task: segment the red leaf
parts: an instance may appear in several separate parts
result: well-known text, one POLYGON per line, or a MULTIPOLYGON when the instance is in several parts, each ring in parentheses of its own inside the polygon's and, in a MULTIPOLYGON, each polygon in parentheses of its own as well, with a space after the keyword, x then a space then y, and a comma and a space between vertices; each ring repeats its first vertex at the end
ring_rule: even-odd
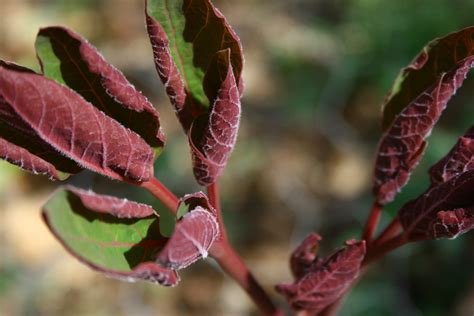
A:
POLYGON ((290 258, 290 264, 291 270, 296 280, 304 276, 316 259, 319 249, 319 241, 322 239, 320 235, 315 233, 312 233, 305 238, 305 239, 293 252, 290 258))
POLYGON ((412 240, 421 240, 439 238, 454 238, 461 234, 466 232, 474 227, 474 213, 472 209, 474 205, 474 171, 472 170, 453 176, 447 181, 430 188, 416 199, 409 202, 404 205, 399 212, 399 217, 407 237, 412 240))
POLYGON ((100 213, 106 213, 114 216, 118 218, 143 218, 154 215, 159 216, 153 209, 153 208, 147 205, 111 196, 103 195, 99 195, 91 191, 82 190, 72 186, 66 186, 64 187, 67 191, 71 192, 80 199, 82 204, 88 209, 100 213))
POLYGON ((374 192, 380 204, 385 204, 392 201, 399 190, 407 183, 410 173, 416 166, 421 158, 426 144, 425 140, 428 136, 444 110, 448 101, 461 85, 468 71, 474 64, 474 56, 462 61, 453 69, 447 73, 442 73, 437 81, 409 103, 406 107, 394 120, 392 125, 382 137, 378 148, 374 178, 374 192))
POLYGON ((323 260, 316 260, 313 265, 305 275, 292 284, 281 284, 277 286, 277 291, 286 297, 292 308, 298 310, 307 310, 314 314, 318 313, 341 297, 359 275, 360 267, 365 255, 366 249, 364 241, 358 242, 353 240, 346 242, 346 247, 340 250, 323 260))
MULTIPOLYGON (((242 48, 240 40, 221 12, 214 6, 210 0, 201 0, 197 1, 183 0, 181 12, 164 12, 163 14, 168 16, 166 23, 175 24, 185 23, 183 34, 178 34, 172 26, 172 34, 167 34, 161 23, 165 21, 158 21, 149 14, 147 1, 145 1, 146 24, 153 51, 156 68, 161 80, 165 86, 168 96, 185 131, 187 133, 194 119, 206 111, 206 107, 193 97, 191 85, 183 68, 187 66, 199 69, 202 73, 207 73, 209 65, 217 52, 222 50, 229 49, 231 53, 231 63, 241 96, 243 92, 243 80, 241 75, 244 61, 242 48), (192 43, 192 51, 186 51, 186 56, 175 56, 178 60, 174 60, 169 45, 169 36, 176 37, 173 41, 192 43), (192 66, 187 65, 187 58, 192 58, 192 66)), ((165 4, 163 10, 170 11, 172 6, 179 6, 179 2, 172 5, 165 4)), ((180 48, 175 44, 173 49, 177 55, 180 48)))
POLYGON ((205 79, 205 88, 207 95, 216 95, 209 116, 202 116, 194 121, 189 134, 189 142, 191 147, 193 158, 193 166, 194 174, 199 184, 207 186, 215 182, 224 169, 236 142, 240 118, 240 97, 230 62, 230 50, 217 52, 210 66, 208 74, 205 79))
MULTIPOLYGON (((0 94, 0 158, 5 160, 35 174, 43 174, 55 180, 61 179, 60 171, 68 173, 76 173, 83 169, 70 159, 64 157, 51 146, 40 138, 36 133, 15 114, 0 94)), ((18 65, 0 60, 0 66, 10 70, 34 74, 31 70, 18 65)))
POLYGON ((437 185, 447 181, 458 174, 474 169, 474 127, 471 127, 464 136, 460 137, 453 149, 440 161, 431 167, 429 172, 432 185, 437 185))
POLYGON ((186 205, 190 211, 178 220, 172 235, 166 245, 160 252, 157 258, 158 262, 166 267, 178 270, 188 266, 201 258, 206 258, 210 247, 219 236, 219 228, 214 209, 210 206, 206 196, 202 193, 198 193, 191 195, 187 195, 181 200, 181 204, 186 205))
POLYGON ((118 180, 147 181, 153 176, 153 152, 140 136, 122 126, 114 120, 108 117, 88 103, 73 91, 51 80, 36 74, 9 68, 0 65, 0 97, 4 101, 0 104, 3 121, 6 113, 15 119, 13 126, 20 134, 26 129, 59 152, 86 168, 118 180))
POLYGON ((38 57, 44 72, 48 75, 49 71, 54 72, 58 66, 61 73, 61 78, 70 87, 99 109, 143 137, 145 141, 153 147, 163 147, 165 139, 160 126, 159 117, 157 112, 144 95, 137 91, 128 81, 120 71, 106 61, 100 53, 86 40, 79 35, 64 27, 47 27, 40 30, 38 34, 38 42, 47 41, 52 48, 48 53, 54 53, 57 60, 50 57, 41 58, 42 54, 38 53, 38 57), (54 62, 54 67, 48 64, 54 62))
POLYGON ((419 96, 427 89, 440 79, 441 74, 450 72, 457 68, 465 63, 465 59, 472 58, 474 51, 474 27, 469 27, 462 30, 451 33, 443 37, 435 39, 426 45, 420 53, 410 65, 402 69, 396 80, 392 89, 386 97, 383 106, 383 127, 385 131, 391 126, 396 116, 410 103, 419 96))
POLYGON ((145 10, 146 20, 146 24, 150 40, 153 50, 155 66, 159 76, 166 90, 168 96, 185 131, 187 131, 192 123, 193 119, 193 112, 198 110, 193 106, 194 102, 191 100, 191 96, 186 94, 184 86, 178 70, 172 58, 169 46, 169 42, 165 32, 160 24, 155 21, 152 17, 148 15, 147 10, 145 10))

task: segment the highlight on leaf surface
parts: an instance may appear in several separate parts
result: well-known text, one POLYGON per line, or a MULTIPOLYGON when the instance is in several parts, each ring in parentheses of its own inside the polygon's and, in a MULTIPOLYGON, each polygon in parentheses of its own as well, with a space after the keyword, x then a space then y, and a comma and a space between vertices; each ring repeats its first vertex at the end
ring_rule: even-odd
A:
POLYGON ((201 258, 206 258, 209 250, 213 243, 219 238, 220 232, 215 212, 211 206, 206 196, 201 192, 197 193, 189 194, 182 198, 178 208, 179 212, 176 225, 172 235, 166 245, 157 257, 158 262, 164 266, 178 270, 188 266, 201 258))
MULTIPOLYGON (((337 251, 331 255, 323 259, 315 258, 311 266, 307 269, 306 273, 291 284, 279 284, 276 288, 279 293, 285 296, 292 308, 296 310, 303 310, 313 314, 317 314, 341 297, 359 275, 360 267, 366 252, 365 241, 359 241, 351 240, 346 242, 345 247, 337 251)), ((314 237, 310 237, 310 245, 315 242, 314 237)), ((303 243, 308 242, 308 238, 303 243)))
POLYGON ((426 145, 426 139, 440 117, 448 102, 462 84, 467 74, 474 64, 474 26, 438 39, 428 44, 411 64, 405 68, 397 78, 391 92, 386 98, 383 108, 383 119, 385 132, 379 144, 375 166, 373 190, 379 204, 385 204, 392 201, 397 193, 407 182, 411 172, 415 168, 422 156, 426 145))
POLYGON ((147 0, 146 5, 146 17, 147 27, 154 54, 156 68, 181 123, 190 140, 195 176, 200 185, 209 185, 214 183, 224 168, 235 143, 240 117, 240 98, 243 92, 242 68, 244 59, 240 40, 222 15, 210 0, 182 0, 178 1, 158 0, 147 0))
POLYGON ((453 238, 474 228, 474 165, 472 161, 474 154, 474 146, 472 142, 472 126, 458 141, 450 152, 430 169, 431 187, 416 199, 405 204, 399 212, 400 221, 408 238, 414 240, 448 238, 453 238))
POLYGON ((99 195, 69 186, 58 189, 52 197, 43 208, 43 218, 52 232, 70 253, 91 268, 109 276, 130 281, 142 279, 168 286, 176 285, 179 280, 177 273, 173 270, 164 267, 155 262, 156 255, 168 240, 159 234, 159 218, 149 206, 108 196, 99 195))
POLYGON ((53 178, 59 178, 57 170, 72 173, 80 170, 75 164, 114 179, 140 182, 149 180, 153 175, 153 150, 139 135, 122 126, 116 121, 97 109, 72 90, 50 79, 18 66, 9 66, 5 63, 0 63, 0 131, 3 142, 8 147, 2 148, 1 156, 28 170, 46 173, 53 178), (32 157, 37 157, 49 163, 39 166, 39 161, 32 157))
POLYGON ((139 134, 146 142, 159 153, 164 145, 165 138, 161 129, 158 113, 145 96, 135 89, 120 71, 106 61, 102 55, 84 38, 65 27, 54 26, 40 29, 35 43, 37 55, 44 75, 68 86, 100 110, 116 120, 124 126, 139 134))

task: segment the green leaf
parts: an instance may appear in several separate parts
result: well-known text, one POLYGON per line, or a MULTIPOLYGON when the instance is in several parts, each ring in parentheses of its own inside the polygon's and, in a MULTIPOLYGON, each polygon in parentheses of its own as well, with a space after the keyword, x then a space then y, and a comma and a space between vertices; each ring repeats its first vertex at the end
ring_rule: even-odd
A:
POLYGON ((73 255, 90 265, 99 267, 107 272, 130 272, 141 263, 149 261, 154 261, 154 257, 166 240, 159 234, 159 220, 155 215, 140 219, 132 218, 118 218, 108 214, 91 211, 85 207, 78 196, 65 189, 59 189, 43 208, 43 215, 49 227, 55 235, 73 255))

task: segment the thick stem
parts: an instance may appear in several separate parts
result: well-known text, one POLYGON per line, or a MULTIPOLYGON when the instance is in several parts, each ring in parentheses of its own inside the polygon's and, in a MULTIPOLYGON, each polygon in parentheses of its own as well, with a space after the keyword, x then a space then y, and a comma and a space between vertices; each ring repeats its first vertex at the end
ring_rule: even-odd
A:
POLYGON ((399 234, 399 235, 388 240, 374 247, 368 251, 366 255, 362 264, 363 267, 379 259, 385 255, 389 252, 394 250, 404 245, 409 242, 409 241, 404 234, 399 234))
POLYGON ((237 253, 226 240, 223 239, 215 243, 210 250, 211 256, 217 261, 221 268, 239 284, 247 293, 260 310, 263 315, 276 316, 282 316, 283 314, 278 310, 262 287, 254 277, 240 257, 237 253))
POLYGON ((174 214, 176 214, 179 202, 179 199, 170 191, 169 191, 158 179, 154 178, 147 182, 142 182, 139 186, 144 188, 150 192, 154 196, 171 212, 174 214))
POLYGON ((210 250, 210 255, 215 259, 222 269, 238 283, 247 293, 262 313, 263 315, 276 316, 282 316, 283 314, 278 310, 260 284, 256 280, 234 248, 229 243, 225 226, 221 210, 218 185, 215 183, 208 187, 208 195, 210 203, 216 210, 219 224, 221 231, 221 238, 213 244, 210 250))
POLYGON ((365 228, 362 236, 362 240, 366 240, 368 246, 371 242, 372 237, 377 227, 379 222, 382 209, 382 205, 376 201, 374 201, 371 211, 367 220, 365 228))

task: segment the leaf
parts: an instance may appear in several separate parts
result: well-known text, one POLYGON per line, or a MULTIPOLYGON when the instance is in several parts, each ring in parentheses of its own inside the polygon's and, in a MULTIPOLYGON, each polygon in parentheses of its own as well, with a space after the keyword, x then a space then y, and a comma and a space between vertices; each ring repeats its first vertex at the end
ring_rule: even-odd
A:
POLYGON ((472 161, 474 155, 473 126, 458 141, 448 154, 430 168, 431 187, 417 198, 404 205, 399 212, 400 220, 408 238, 414 240, 448 238, 454 238, 461 234, 466 232, 474 227, 474 200, 471 196, 474 192, 472 188, 474 177, 474 165, 472 161))
POLYGON ((426 45, 410 65, 401 70, 391 90, 384 100, 383 109, 383 124, 384 130, 387 130, 392 124, 397 115, 410 103, 427 89, 440 79, 441 74, 450 72, 455 69, 465 64, 466 59, 471 59, 474 54, 474 27, 471 26, 456 32, 451 33, 443 37, 435 39, 426 45))
POLYGON ((146 5, 146 19, 147 27, 154 54, 156 68, 179 118, 186 132, 187 132, 193 120, 212 104, 213 100, 206 97, 203 85, 204 77, 208 70, 209 65, 217 52, 226 49, 230 49, 232 66, 241 95, 243 91, 243 81, 241 76, 244 59, 240 40, 223 15, 209 0, 147 0, 146 5))
MULTIPOLYGON (((15 138, 18 134, 25 139, 33 135, 32 142, 40 148, 46 143, 48 148, 53 148, 58 152, 79 164, 83 167, 117 180, 142 182, 149 180, 153 175, 153 151, 139 135, 123 127, 117 122, 94 107, 77 94, 68 88, 38 74, 8 67, 0 64, 0 113, 3 126, 8 125, 9 133, 13 130, 11 138, 15 138)), ((43 159, 58 167, 54 162, 58 155, 54 155, 54 159, 43 159)), ((12 142, 21 148, 24 141, 12 142)), ((8 134, 1 133, 3 138, 8 134)), ((24 148, 30 151, 30 146, 24 148)))
MULTIPOLYGON (((82 170, 75 162, 63 156, 50 145, 44 141, 26 124, 14 113, 0 94, 0 158, 5 160, 35 174, 43 174, 54 180, 60 180, 65 178, 67 173, 76 173, 82 170)), ((0 66, 15 71, 34 74, 34 72, 17 64, 0 60, 0 66)))
POLYGON ((359 275, 360 267, 366 253, 365 241, 357 242, 353 240, 346 242, 346 247, 336 252, 323 260, 316 260, 308 272, 293 284, 279 284, 276 288, 279 293, 285 296, 292 308, 296 310, 306 310, 314 314, 318 313, 341 297, 359 275))
POLYGON ((303 241, 293 252, 290 258, 290 264, 291 270, 295 279, 299 279, 305 275, 315 260, 316 260, 319 249, 319 241, 322 239, 320 235, 315 233, 310 233, 303 241))
POLYGON ((154 258, 166 241, 159 233, 158 223, 159 219, 152 209, 144 205, 108 196, 102 196, 82 190, 70 187, 58 189, 43 208, 43 217, 48 226, 53 233, 70 253, 91 268, 110 276, 131 281, 142 279, 168 286, 178 284, 179 278, 175 271, 165 268, 154 262, 154 258))
POLYGON ((172 235, 167 243, 157 257, 159 263, 166 267, 178 270, 188 266, 201 258, 206 258, 210 247, 219 237, 220 233, 215 211, 210 205, 206 196, 201 192, 189 195, 186 195, 180 202, 180 207, 187 206, 188 212, 178 219, 172 235))
POLYGON ((240 99, 235 79, 230 63, 230 51, 227 50, 216 53, 210 68, 218 76, 206 76, 205 81, 206 92, 209 95, 216 94, 209 116, 202 116, 194 121, 188 136, 192 154, 194 175, 198 183, 202 185, 207 186, 215 182, 224 169, 236 142, 240 118, 240 99))
POLYGON ((460 137, 453 149, 441 160, 430 168, 430 179, 432 185, 437 185, 447 181, 453 177, 461 173, 474 169, 474 127, 471 127, 464 136, 460 137))
POLYGON ((107 62, 99 52, 83 37, 64 27, 55 26, 40 29, 36 41, 36 50, 44 75, 70 87, 78 93, 97 108, 138 134, 151 146, 159 152, 164 144, 165 138, 161 130, 158 113, 146 98, 131 85, 120 71, 107 62))
POLYGON ((196 178, 199 184, 207 186, 215 182, 223 170, 235 144, 240 117, 240 98, 243 92, 243 82, 242 78, 243 56, 240 40, 220 12, 214 6, 210 0, 181 0, 177 1, 161 0, 148 0, 145 9, 147 27, 154 54, 156 68, 185 131, 188 135, 193 157, 193 167, 196 178))
POLYGON ((386 99, 384 106, 384 125, 386 131, 380 142, 376 158, 373 190, 379 204, 385 204, 392 201, 397 193, 407 182, 411 171, 415 168, 422 156, 426 144, 425 140, 438 120, 450 99, 462 84, 469 70, 474 64, 474 26, 431 42, 420 54, 411 65, 405 68, 396 80, 394 87, 386 99))

